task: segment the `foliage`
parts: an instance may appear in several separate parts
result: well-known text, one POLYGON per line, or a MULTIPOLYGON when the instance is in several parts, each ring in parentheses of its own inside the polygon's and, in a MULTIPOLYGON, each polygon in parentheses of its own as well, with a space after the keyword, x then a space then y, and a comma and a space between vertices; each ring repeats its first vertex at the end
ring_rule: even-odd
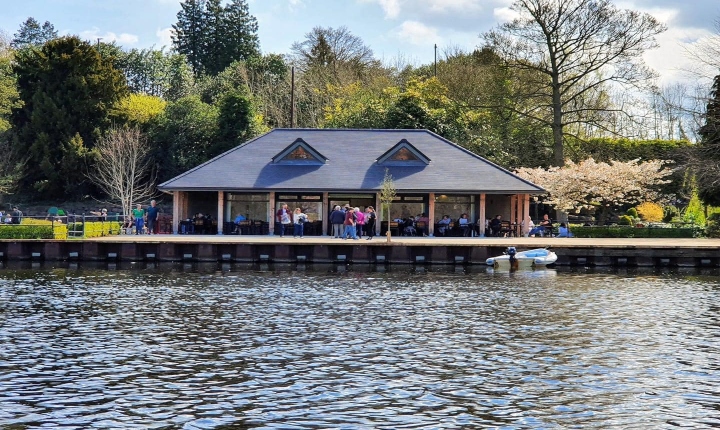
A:
POLYGON ((321 72, 327 79, 326 83, 337 85, 346 85, 358 80, 364 80, 370 70, 379 66, 379 62, 374 58, 372 50, 358 37, 354 35, 344 26, 336 29, 317 26, 306 34, 304 42, 294 42, 291 48, 293 56, 293 61, 303 72, 312 69, 321 72))
POLYGON ((83 222, 70 223, 66 228, 72 231, 83 231, 83 238, 91 238, 108 236, 113 235, 119 235, 121 232, 122 223, 114 221, 87 221, 83 223, 83 222))
POLYGON ((720 89, 720 75, 717 75, 714 80, 711 92, 711 97, 707 105, 705 117, 705 123, 700 129, 701 143, 690 155, 687 165, 696 177, 699 196, 702 201, 709 205, 720 206, 720 89))
POLYGON ((642 62, 642 53, 656 46, 655 37, 666 28, 649 14, 626 10, 619 10, 608 0, 516 0, 511 7, 517 17, 482 35, 486 44, 507 60, 507 66, 515 70, 523 80, 523 85, 518 88, 518 97, 527 102, 525 106, 513 110, 546 126, 553 130, 554 164, 561 165, 565 162, 564 138, 569 132, 569 126, 580 124, 602 125, 604 113, 610 109, 606 92, 610 83, 621 85, 637 85, 651 79, 652 73, 642 62))
POLYGON ((145 126, 161 114, 165 110, 167 103, 159 97, 148 95, 133 93, 128 96, 123 98, 117 103, 115 108, 112 113, 114 117, 122 124, 141 127, 145 126))
POLYGON ((626 212, 626 215, 632 218, 638 218, 638 212, 636 208, 632 207, 633 208, 629 208, 626 212))
POLYGON ((648 227, 640 228, 629 226, 595 227, 586 227, 578 226, 571 229, 576 238, 690 238, 697 237, 701 234, 701 230, 694 228, 689 228, 685 227, 681 228, 658 228, 648 227))
POLYGON ((58 33, 50 22, 45 21, 42 26, 33 17, 29 17, 21 26, 17 33, 16 32, 10 46, 16 49, 21 49, 29 47, 38 47, 51 40, 57 38, 58 33))
POLYGON ((61 222, 54 222, 50 220, 46 220, 27 218, 23 218, 20 225, 16 225, 0 224, 0 239, 61 239, 63 240, 67 238, 67 226, 61 222))
POLYGON ((611 160, 629 161, 634 159, 649 160, 676 160, 681 152, 691 146, 690 142, 686 140, 642 140, 622 138, 590 138, 572 143, 576 148, 577 156, 585 158, 592 158, 598 161, 607 162, 611 160))
POLYGON ((173 46, 177 52, 186 56, 196 77, 202 74, 216 75, 222 71, 234 61, 247 59, 259 55, 258 30, 257 21, 249 12, 246 0, 232 0, 223 7, 221 0, 186 0, 181 3, 181 9, 177 15, 178 21, 173 26, 173 46))
POLYGON ((548 169, 537 168, 535 169, 523 168, 516 170, 518 175, 544 188, 549 193, 545 203, 555 206, 557 210, 577 211, 582 208, 590 208, 599 205, 600 213, 597 223, 603 223, 611 211, 617 210, 624 205, 635 204, 647 200, 661 201, 663 197, 657 192, 657 187, 667 182, 666 178, 673 172, 663 166, 664 162, 656 160, 641 162, 634 160, 627 162, 613 161, 609 163, 599 163, 592 159, 576 164, 568 160, 565 167, 552 167, 548 169))
POLYGON ((127 88, 120 72, 92 46, 76 37, 65 37, 47 42, 41 49, 19 50, 13 68, 18 77, 18 88, 23 107, 13 110, 12 121, 19 148, 29 158, 19 182, 21 191, 35 196, 48 198, 64 194, 75 198, 87 195, 91 190, 83 175, 92 160, 89 155, 98 134, 109 125, 109 113, 112 106, 127 93, 127 88))
POLYGON ((150 156, 151 151, 139 129, 135 128, 112 128, 108 134, 98 141, 95 150, 98 156, 97 162, 94 170, 89 174, 89 178, 101 189, 106 193, 113 203, 119 203, 125 216, 131 213, 133 203, 155 197, 155 174, 150 156))
POLYGON ((629 215, 623 215, 618 218, 618 224, 620 225, 629 226, 633 225, 633 216, 629 215))
POLYGON ((17 89, 16 78, 12 70, 12 65, 13 57, 12 53, 6 46, 2 46, 2 40, 0 40, 0 133, 7 131, 10 127, 9 117, 11 113, 12 109, 16 109, 22 106, 17 89))
POLYGON ((720 213, 715 213, 708 216, 707 223, 705 233, 707 237, 714 238, 720 238, 720 213))
POLYGON ((691 223, 698 226, 705 226, 706 221, 704 208, 697 191, 693 191, 691 198, 687 206, 684 210, 682 214, 682 220, 687 223, 691 223))
POLYGON ((191 71, 184 55, 170 52, 165 52, 164 48, 159 50, 151 49, 133 49, 126 52, 122 51, 118 53, 119 58, 117 67, 122 71, 126 78, 128 86, 131 92, 143 95, 155 96, 168 100, 173 100, 188 94, 193 83, 191 71))
POLYGON ((219 114, 218 107, 203 102, 198 96, 188 96, 169 104, 157 120, 151 131, 151 138, 154 143, 152 158, 160 163, 158 167, 158 178, 161 182, 178 175, 208 160, 218 154, 211 151, 215 146, 219 114))
POLYGON ((663 220, 664 211, 662 206, 656 203, 650 202, 644 202, 636 207, 637 213, 641 220, 649 222, 659 222, 663 220))

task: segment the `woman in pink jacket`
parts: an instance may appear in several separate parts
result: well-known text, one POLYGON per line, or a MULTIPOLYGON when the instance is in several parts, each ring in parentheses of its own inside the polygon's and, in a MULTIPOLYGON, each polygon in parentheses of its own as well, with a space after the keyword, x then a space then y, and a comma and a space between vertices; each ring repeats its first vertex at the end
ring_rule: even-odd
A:
POLYGON ((358 207, 354 207, 354 212, 356 215, 357 219, 356 226, 357 232, 357 236, 361 238, 363 234, 363 230, 365 222, 365 218, 364 213, 360 211, 358 207))

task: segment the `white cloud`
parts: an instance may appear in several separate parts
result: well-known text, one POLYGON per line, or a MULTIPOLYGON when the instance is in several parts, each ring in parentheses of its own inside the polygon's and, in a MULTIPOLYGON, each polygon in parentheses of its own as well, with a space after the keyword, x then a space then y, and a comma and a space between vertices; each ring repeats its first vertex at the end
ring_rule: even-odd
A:
POLYGON ((159 47, 167 46, 168 48, 172 46, 172 40, 173 30, 171 26, 167 28, 159 29, 156 30, 156 35, 159 40, 159 47))
POLYGON ((126 33, 117 34, 113 32, 100 33, 99 28, 94 28, 91 30, 87 30, 80 32, 79 36, 83 39, 93 41, 97 41, 97 38, 106 43, 115 42, 121 46, 134 45, 138 43, 139 39, 137 35, 126 33))
POLYGON ((671 28, 657 37, 658 48, 646 52, 643 56, 645 63, 660 74, 660 84, 668 84, 673 82, 684 81, 688 83, 693 83, 708 73, 704 69, 705 65, 692 58, 689 52, 699 48, 703 43, 707 43, 713 35, 709 30, 696 28, 671 28))
POLYGON ((400 39, 408 42, 414 45, 426 45, 431 42, 434 43, 440 43, 437 29, 416 21, 404 21, 397 30, 397 34, 400 39))
POLYGON ((517 12, 512 10, 508 7, 501 7, 493 9, 493 15, 499 23, 505 23, 509 22, 513 20, 519 16, 517 12))
POLYGON ((385 19, 393 19, 397 18, 400 14, 401 10, 401 0, 360 0, 361 2, 366 3, 376 3, 380 5, 383 10, 385 14, 385 19))

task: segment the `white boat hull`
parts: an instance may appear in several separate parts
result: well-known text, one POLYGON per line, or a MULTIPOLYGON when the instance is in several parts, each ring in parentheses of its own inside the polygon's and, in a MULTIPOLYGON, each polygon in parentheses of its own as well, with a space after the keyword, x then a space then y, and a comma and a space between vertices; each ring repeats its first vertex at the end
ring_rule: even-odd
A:
MULTIPOLYGON (((518 252, 515 255, 515 259, 518 267, 540 267, 550 265, 557 261, 557 255, 553 252, 546 249, 542 248, 518 252)), ((486 262, 487 265, 495 267, 511 267, 511 259, 510 255, 505 254, 500 256, 488 258, 486 262)))

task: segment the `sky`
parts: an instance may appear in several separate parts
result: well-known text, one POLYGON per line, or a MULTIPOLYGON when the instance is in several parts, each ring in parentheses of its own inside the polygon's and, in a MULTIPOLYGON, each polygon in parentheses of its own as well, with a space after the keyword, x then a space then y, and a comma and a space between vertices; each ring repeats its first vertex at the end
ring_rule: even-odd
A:
MULTIPOLYGON (((509 7, 513 0, 248 0, 250 13, 258 19, 260 46, 263 53, 288 54, 293 42, 302 40, 313 27, 346 27, 372 49, 376 57, 387 64, 428 64, 433 62, 436 44, 439 57, 445 50, 459 48, 467 52, 483 44, 479 35, 512 17, 509 7)), ((29 16, 42 23, 48 20, 61 35, 77 35, 86 40, 95 41, 100 37, 104 42, 115 41, 125 49, 171 46, 171 27, 177 20, 177 13, 180 9, 180 0, 0 0, 3 7, 0 16, 0 29, 11 37, 29 16)), ((696 67, 685 53, 687 49, 718 32, 716 25, 720 18, 720 0, 613 0, 618 8, 648 12, 667 25, 668 30, 657 38, 661 47, 645 54, 646 63, 660 73, 661 85, 689 79, 685 70, 696 67)))

